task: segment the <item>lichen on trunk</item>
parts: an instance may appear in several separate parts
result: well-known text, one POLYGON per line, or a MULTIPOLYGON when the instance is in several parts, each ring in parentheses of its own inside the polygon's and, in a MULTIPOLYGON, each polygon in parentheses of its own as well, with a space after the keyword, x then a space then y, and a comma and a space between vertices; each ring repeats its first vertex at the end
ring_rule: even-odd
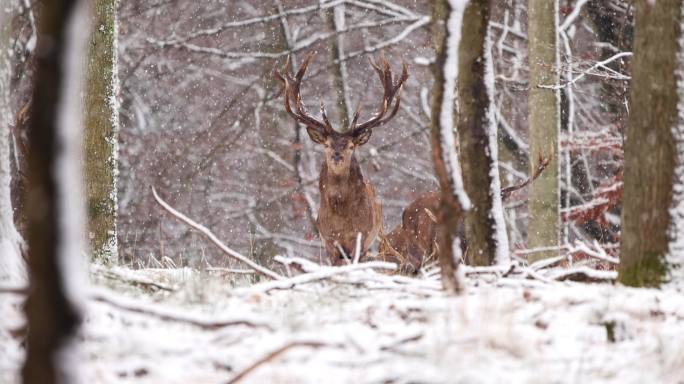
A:
POLYGON ((625 151, 625 185, 622 217, 620 281, 624 284, 635 286, 659 286, 672 278, 675 270, 681 275, 684 234, 684 138, 684 71, 684 43, 682 39, 682 3, 677 0, 661 0, 655 3, 645 0, 636 1, 634 56, 632 67, 630 113, 624 145, 625 151))
MULTIPOLYGON (((531 184, 529 198, 529 219, 528 248, 554 247, 559 245, 560 227, 560 199, 558 154, 559 150, 558 138, 560 129, 559 106, 560 101, 559 92, 554 86, 558 84, 559 74, 557 43, 558 13, 558 0, 529 0, 528 6, 529 64, 530 69, 529 92, 530 170, 531 175, 540 157, 549 158, 549 165, 535 182, 531 184)), ((533 261, 557 255, 556 250, 533 253, 528 259, 533 261)))
POLYGON ((84 167, 86 186, 88 233, 93 259, 100 262, 109 263, 117 263, 117 233, 116 229, 117 201, 118 112, 117 37, 117 0, 96 0, 91 5, 93 21, 88 55, 85 106, 86 122, 84 138, 84 167))

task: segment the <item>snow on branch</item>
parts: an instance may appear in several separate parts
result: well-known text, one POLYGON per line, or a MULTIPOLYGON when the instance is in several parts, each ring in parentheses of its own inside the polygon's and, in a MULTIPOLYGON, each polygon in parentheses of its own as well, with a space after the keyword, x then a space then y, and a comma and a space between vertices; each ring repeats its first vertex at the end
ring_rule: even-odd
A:
MULTIPOLYGON (((251 294, 257 292, 261 292, 265 293, 274 290, 292 289, 297 286, 329 279, 335 276, 352 272, 371 269, 379 269, 391 271, 396 270, 397 266, 393 263, 376 261, 363 263, 345 265, 337 267, 327 266, 316 268, 310 268, 315 264, 307 261, 304 265, 309 267, 312 272, 305 273, 291 278, 257 284, 241 291, 251 294)), ((302 259, 287 259, 276 255, 275 260, 287 265, 302 259)))
POLYGON ((263 276, 277 280, 282 280, 284 277, 273 271, 258 264, 241 254, 228 247, 224 244, 206 227, 194 221, 172 207, 167 203, 161 199, 154 188, 151 189, 155 200, 161 206, 169 213, 182 222, 197 230, 204 235, 222 251, 227 255, 235 259, 244 263, 263 276))
MULTIPOLYGON (((85 295, 88 302, 97 302, 122 311, 153 317, 162 321, 186 324, 202 329, 211 330, 234 326, 246 326, 254 328, 264 328, 273 331, 274 327, 264 320, 245 316, 240 317, 218 318, 209 318, 183 311, 183 312, 155 303, 149 303, 138 300, 125 297, 103 288, 93 287, 89 287, 85 295)), ((12 286, 0 287, 0 293, 25 296, 28 292, 28 287, 12 286)))
POLYGON ((463 4, 456 1, 450 1, 452 8, 447 24, 447 38, 445 44, 445 58, 443 67, 444 79, 442 104, 440 108, 439 124, 440 140, 442 147, 442 160, 447 168, 451 191, 457 199, 464 211, 470 210, 472 205, 463 185, 460 165, 456 151, 456 140, 454 132, 454 110, 457 98, 456 90, 458 65, 458 50, 461 38, 461 25, 463 14, 463 4))
POLYGON ((559 31, 564 31, 570 27, 578 17, 584 5, 590 1, 588 0, 578 0, 574 7, 572 11, 563 21, 563 22, 559 27, 559 31))
MULTIPOLYGON (((590 67, 586 70, 582 72, 577 76, 567 81, 562 84, 552 85, 546 85, 542 84, 536 85, 540 88, 556 90, 562 89, 570 85, 574 85, 578 81, 588 75, 592 75, 592 71, 598 68, 603 67, 612 62, 621 58, 625 57, 629 57, 633 56, 633 52, 621 52, 610 57, 602 61, 596 63, 590 67)), ((625 76, 620 79, 628 80, 630 77, 625 76)))
POLYGON ((131 285, 144 287, 154 290, 161 290, 171 292, 177 290, 177 288, 169 285, 158 282, 144 276, 139 276, 133 273, 134 271, 118 267, 106 268, 96 264, 92 264, 91 268, 94 273, 99 274, 108 279, 117 280, 131 285))
POLYGON ((586 282, 592 282, 613 281, 617 279, 618 273, 617 271, 596 270, 585 266, 555 270, 547 275, 550 279, 558 281, 564 281, 568 280, 586 282))
POLYGON ((92 288, 87 297, 93 301, 105 304, 120 310, 154 317, 164 321, 182 323, 194 326, 199 328, 212 330, 232 326, 237 326, 241 325, 256 328, 265 328, 273 331, 272 326, 263 320, 252 318, 244 317, 224 318, 226 319, 214 318, 210 319, 185 312, 178 312, 169 308, 164 307, 158 304, 151 304, 123 297, 115 294, 108 290, 97 288, 92 288))

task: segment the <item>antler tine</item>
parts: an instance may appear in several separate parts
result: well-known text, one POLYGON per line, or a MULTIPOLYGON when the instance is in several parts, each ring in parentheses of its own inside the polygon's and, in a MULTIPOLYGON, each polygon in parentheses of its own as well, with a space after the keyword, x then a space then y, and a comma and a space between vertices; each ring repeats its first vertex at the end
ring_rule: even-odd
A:
POLYGON ((402 65, 402 73, 394 85, 391 67, 389 63, 382 54, 377 62, 369 61, 378 75, 382 83, 383 89, 383 99, 379 111, 372 118, 365 122, 357 125, 356 118, 351 126, 351 130, 358 130, 372 128, 381 125, 385 123, 395 116, 398 111, 401 99, 400 95, 403 84, 408 78, 408 67, 405 61, 402 65), (395 105, 388 117, 384 116, 394 100, 395 105))
POLYGON ((394 107, 391 113, 379 122, 378 125, 382 125, 393 118, 399 110, 401 101, 401 90, 402 92, 404 82, 408 79, 408 66, 406 62, 402 62, 402 73, 398 80, 396 85, 393 88, 391 93, 394 97, 395 103, 394 107))
POLYGON ((305 108, 302 102, 300 92, 301 82, 305 74, 309 64, 315 53, 311 51, 305 58, 296 74, 293 76, 290 66, 291 66, 290 55, 287 58, 284 69, 284 74, 281 74, 276 68, 275 75, 285 84, 285 95, 284 102, 287 113, 297 121, 311 127, 323 129, 325 132, 329 132, 332 128, 326 116, 323 116, 324 121, 322 122, 307 113, 305 108), (294 102, 294 111, 291 105, 292 98, 294 102))

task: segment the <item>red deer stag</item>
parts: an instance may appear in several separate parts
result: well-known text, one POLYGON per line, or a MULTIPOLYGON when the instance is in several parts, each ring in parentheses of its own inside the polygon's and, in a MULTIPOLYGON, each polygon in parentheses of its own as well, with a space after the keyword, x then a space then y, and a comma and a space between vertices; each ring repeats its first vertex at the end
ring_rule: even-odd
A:
MULTIPOLYGON (((399 273, 406 274, 416 274, 422 265, 437 253, 436 234, 436 212, 439 206, 440 198, 440 192, 428 192, 421 195, 404 209, 402 216, 402 222, 381 240, 379 255, 380 260, 393 262, 399 264, 399 273)), ((548 164, 550 160, 540 158, 536 169, 533 175, 522 183, 501 189, 502 200, 507 200, 513 192, 523 188, 536 179, 548 164)), ((461 240, 461 248, 464 255, 467 247, 467 240, 465 236, 464 216, 460 221, 457 231, 461 240)))
POLYGON ((382 228, 382 218, 381 207, 371 183, 364 177, 355 155, 355 149, 368 141, 374 128, 387 122, 395 116, 399 109, 401 88, 408 77, 408 68, 404 62, 401 76, 394 80, 390 66, 385 58, 381 57, 377 63, 371 60, 371 64, 381 80, 383 91, 383 95, 378 112, 367 121, 358 124, 359 112, 358 108, 348 130, 343 133, 335 130, 328 119, 322 101, 320 119, 314 117, 307 112, 302 102, 300 94, 301 83, 313 54, 308 54, 296 74, 291 74, 289 57, 282 74, 276 70, 275 75, 285 84, 284 97, 285 109, 290 116, 305 126, 308 134, 312 141, 324 146, 325 157, 319 178, 320 204, 317 221, 318 230, 325 245, 327 255, 332 265, 340 265, 348 262, 355 255, 356 249, 357 237, 361 236, 359 255, 365 258, 365 254, 382 228))

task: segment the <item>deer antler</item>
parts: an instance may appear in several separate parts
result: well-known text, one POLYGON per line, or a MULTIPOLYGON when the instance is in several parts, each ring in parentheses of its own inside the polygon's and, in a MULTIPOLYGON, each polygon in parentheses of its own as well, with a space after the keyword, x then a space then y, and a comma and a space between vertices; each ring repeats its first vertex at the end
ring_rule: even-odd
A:
POLYGON ((545 158, 540 154, 537 166, 533 175, 523 182, 519 184, 501 189, 501 196, 504 201, 514 192, 527 186, 539 176, 548 165, 550 160, 550 156, 545 158))
POLYGON ((331 133, 333 129, 328 119, 322 101, 321 106, 322 121, 310 115, 306 110, 302 102, 300 93, 301 83, 310 61, 316 52, 311 52, 305 57, 303 62, 295 75, 292 74, 290 68, 290 58, 288 55, 284 70, 284 76, 276 68, 274 71, 275 76, 284 83, 285 89, 285 94, 284 101, 286 112, 297 121, 307 126, 319 129, 324 133, 331 133), (295 108, 290 105, 293 100, 295 108))
POLYGON ((351 132, 367 129, 371 129, 385 123, 394 117, 398 111, 400 104, 401 96, 401 90, 404 83, 408 78, 408 66, 405 61, 402 64, 402 74, 394 84, 390 65, 382 54, 377 63, 370 60, 370 63, 378 75, 382 83, 384 91, 383 97, 379 111, 374 116, 364 123, 356 124, 360 113, 360 107, 354 114, 350 128, 351 132), (395 102, 394 107, 389 115, 385 116, 393 101, 395 102))

